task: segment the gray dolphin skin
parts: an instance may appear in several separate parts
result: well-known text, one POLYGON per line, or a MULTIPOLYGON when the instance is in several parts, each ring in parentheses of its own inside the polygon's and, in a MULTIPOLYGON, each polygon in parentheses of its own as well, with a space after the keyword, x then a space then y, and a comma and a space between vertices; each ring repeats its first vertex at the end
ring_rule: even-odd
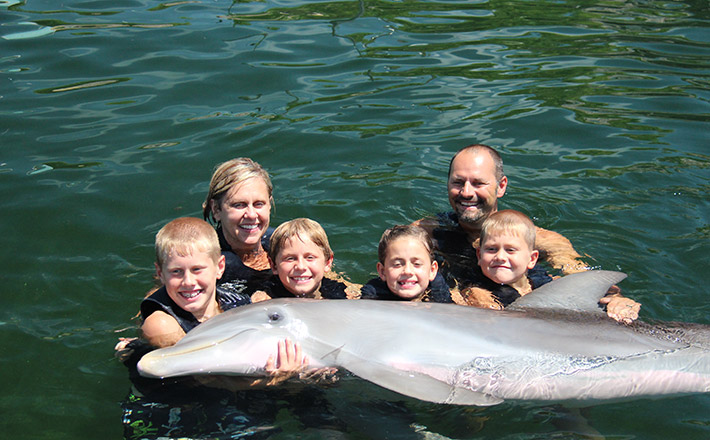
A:
POLYGON ((276 299, 233 309, 221 314, 192 330, 177 345, 147 353, 138 364, 141 375, 158 378, 199 374, 263 375, 267 357, 275 353, 278 341, 288 338, 301 344, 311 367, 338 367, 390 390, 425 401, 465 405, 492 405, 508 400, 587 404, 601 401, 707 392, 710 388, 710 327, 697 324, 651 325, 640 322, 625 326, 607 318, 597 303, 611 285, 626 277, 621 272, 589 271, 560 278, 526 295, 503 311, 498 311, 446 304, 392 301, 276 299))

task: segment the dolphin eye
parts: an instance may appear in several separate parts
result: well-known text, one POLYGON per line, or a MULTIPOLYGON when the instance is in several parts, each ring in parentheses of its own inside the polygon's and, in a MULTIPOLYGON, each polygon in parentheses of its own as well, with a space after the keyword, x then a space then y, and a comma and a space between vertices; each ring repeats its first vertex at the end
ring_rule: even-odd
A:
POLYGON ((269 320, 273 322, 277 321, 281 319, 280 315, 276 312, 274 312, 268 315, 269 320))

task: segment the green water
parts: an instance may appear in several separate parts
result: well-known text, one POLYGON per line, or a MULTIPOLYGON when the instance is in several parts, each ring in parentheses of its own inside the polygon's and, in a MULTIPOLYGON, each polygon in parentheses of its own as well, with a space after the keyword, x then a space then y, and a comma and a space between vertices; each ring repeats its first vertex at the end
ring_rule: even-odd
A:
MULTIPOLYGON (((116 337, 133 335, 131 318, 151 281, 154 233, 176 216, 198 216, 214 164, 238 156, 252 156, 273 174, 276 204, 272 225, 303 215, 318 220, 326 228, 336 255, 336 269, 363 283, 375 273, 376 244, 384 228, 446 209, 446 167, 453 152, 468 143, 483 142, 500 148, 511 184, 501 206, 524 210, 541 226, 564 233, 594 266, 628 272, 623 291, 643 303, 642 318, 709 323, 709 223, 710 9, 707 1, 286 1, 29 1, 0 0, 0 206, 2 210, 3 308, 0 317, 3 392, 0 396, 0 430, 3 438, 74 439, 122 438, 121 403, 129 390, 126 370, 111 356, 116 337)), ((510 404, 480 410, 410 403, 418 424, 452 438, 590 438, 562 425, 559 409, 510 404)), ((593 406, 585 414, 588 424, 608 439, 708 438, 710 434, 709 395, 593 406)), ((380 406, 351 422, 356 429, 375 424, 381 429, 369 438, 411 438, 412 430, 380 406)), ((287 414, 281 416, 282 438, 300 437, 302 428, 287 414)), ((360 389, 347 384, 333 392, 343 400, 360 389)), ((373 388, 369 399, 398 400, 373 388)))

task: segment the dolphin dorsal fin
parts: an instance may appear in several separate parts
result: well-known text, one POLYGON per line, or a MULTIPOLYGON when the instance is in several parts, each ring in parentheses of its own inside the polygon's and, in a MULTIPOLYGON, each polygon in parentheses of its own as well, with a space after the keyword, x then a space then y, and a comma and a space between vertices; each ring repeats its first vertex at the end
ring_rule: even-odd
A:
POLYGON ((599 299, 603 297, 611 286, 623 280, 627 275, 621 272, 598 270, 592 270, 573 274, 557 279, 534 290, 530 293, 522 297, 506 308, 508 310, 551 309, 569 310, 583 312, 604 313, 598 305, 599 299))

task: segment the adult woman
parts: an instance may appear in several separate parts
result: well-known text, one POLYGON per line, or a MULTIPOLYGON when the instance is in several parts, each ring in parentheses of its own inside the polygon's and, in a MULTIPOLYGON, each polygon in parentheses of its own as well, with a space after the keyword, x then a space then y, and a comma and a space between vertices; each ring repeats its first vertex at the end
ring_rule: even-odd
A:
POLYGON ((248 158, 236 158, 219 165, 214 172, 206 199, 203 205, 203 215, 206 220, 214 225, 219 237, 221 249, 226 261, 226 270, 219 283, 234 282, 238 283, 259 282, 266 279, 271 273, 266 251, 273 228, 269 227, 270 214, 273 203, 273 186, 268 174, 259 164, 248 158))

